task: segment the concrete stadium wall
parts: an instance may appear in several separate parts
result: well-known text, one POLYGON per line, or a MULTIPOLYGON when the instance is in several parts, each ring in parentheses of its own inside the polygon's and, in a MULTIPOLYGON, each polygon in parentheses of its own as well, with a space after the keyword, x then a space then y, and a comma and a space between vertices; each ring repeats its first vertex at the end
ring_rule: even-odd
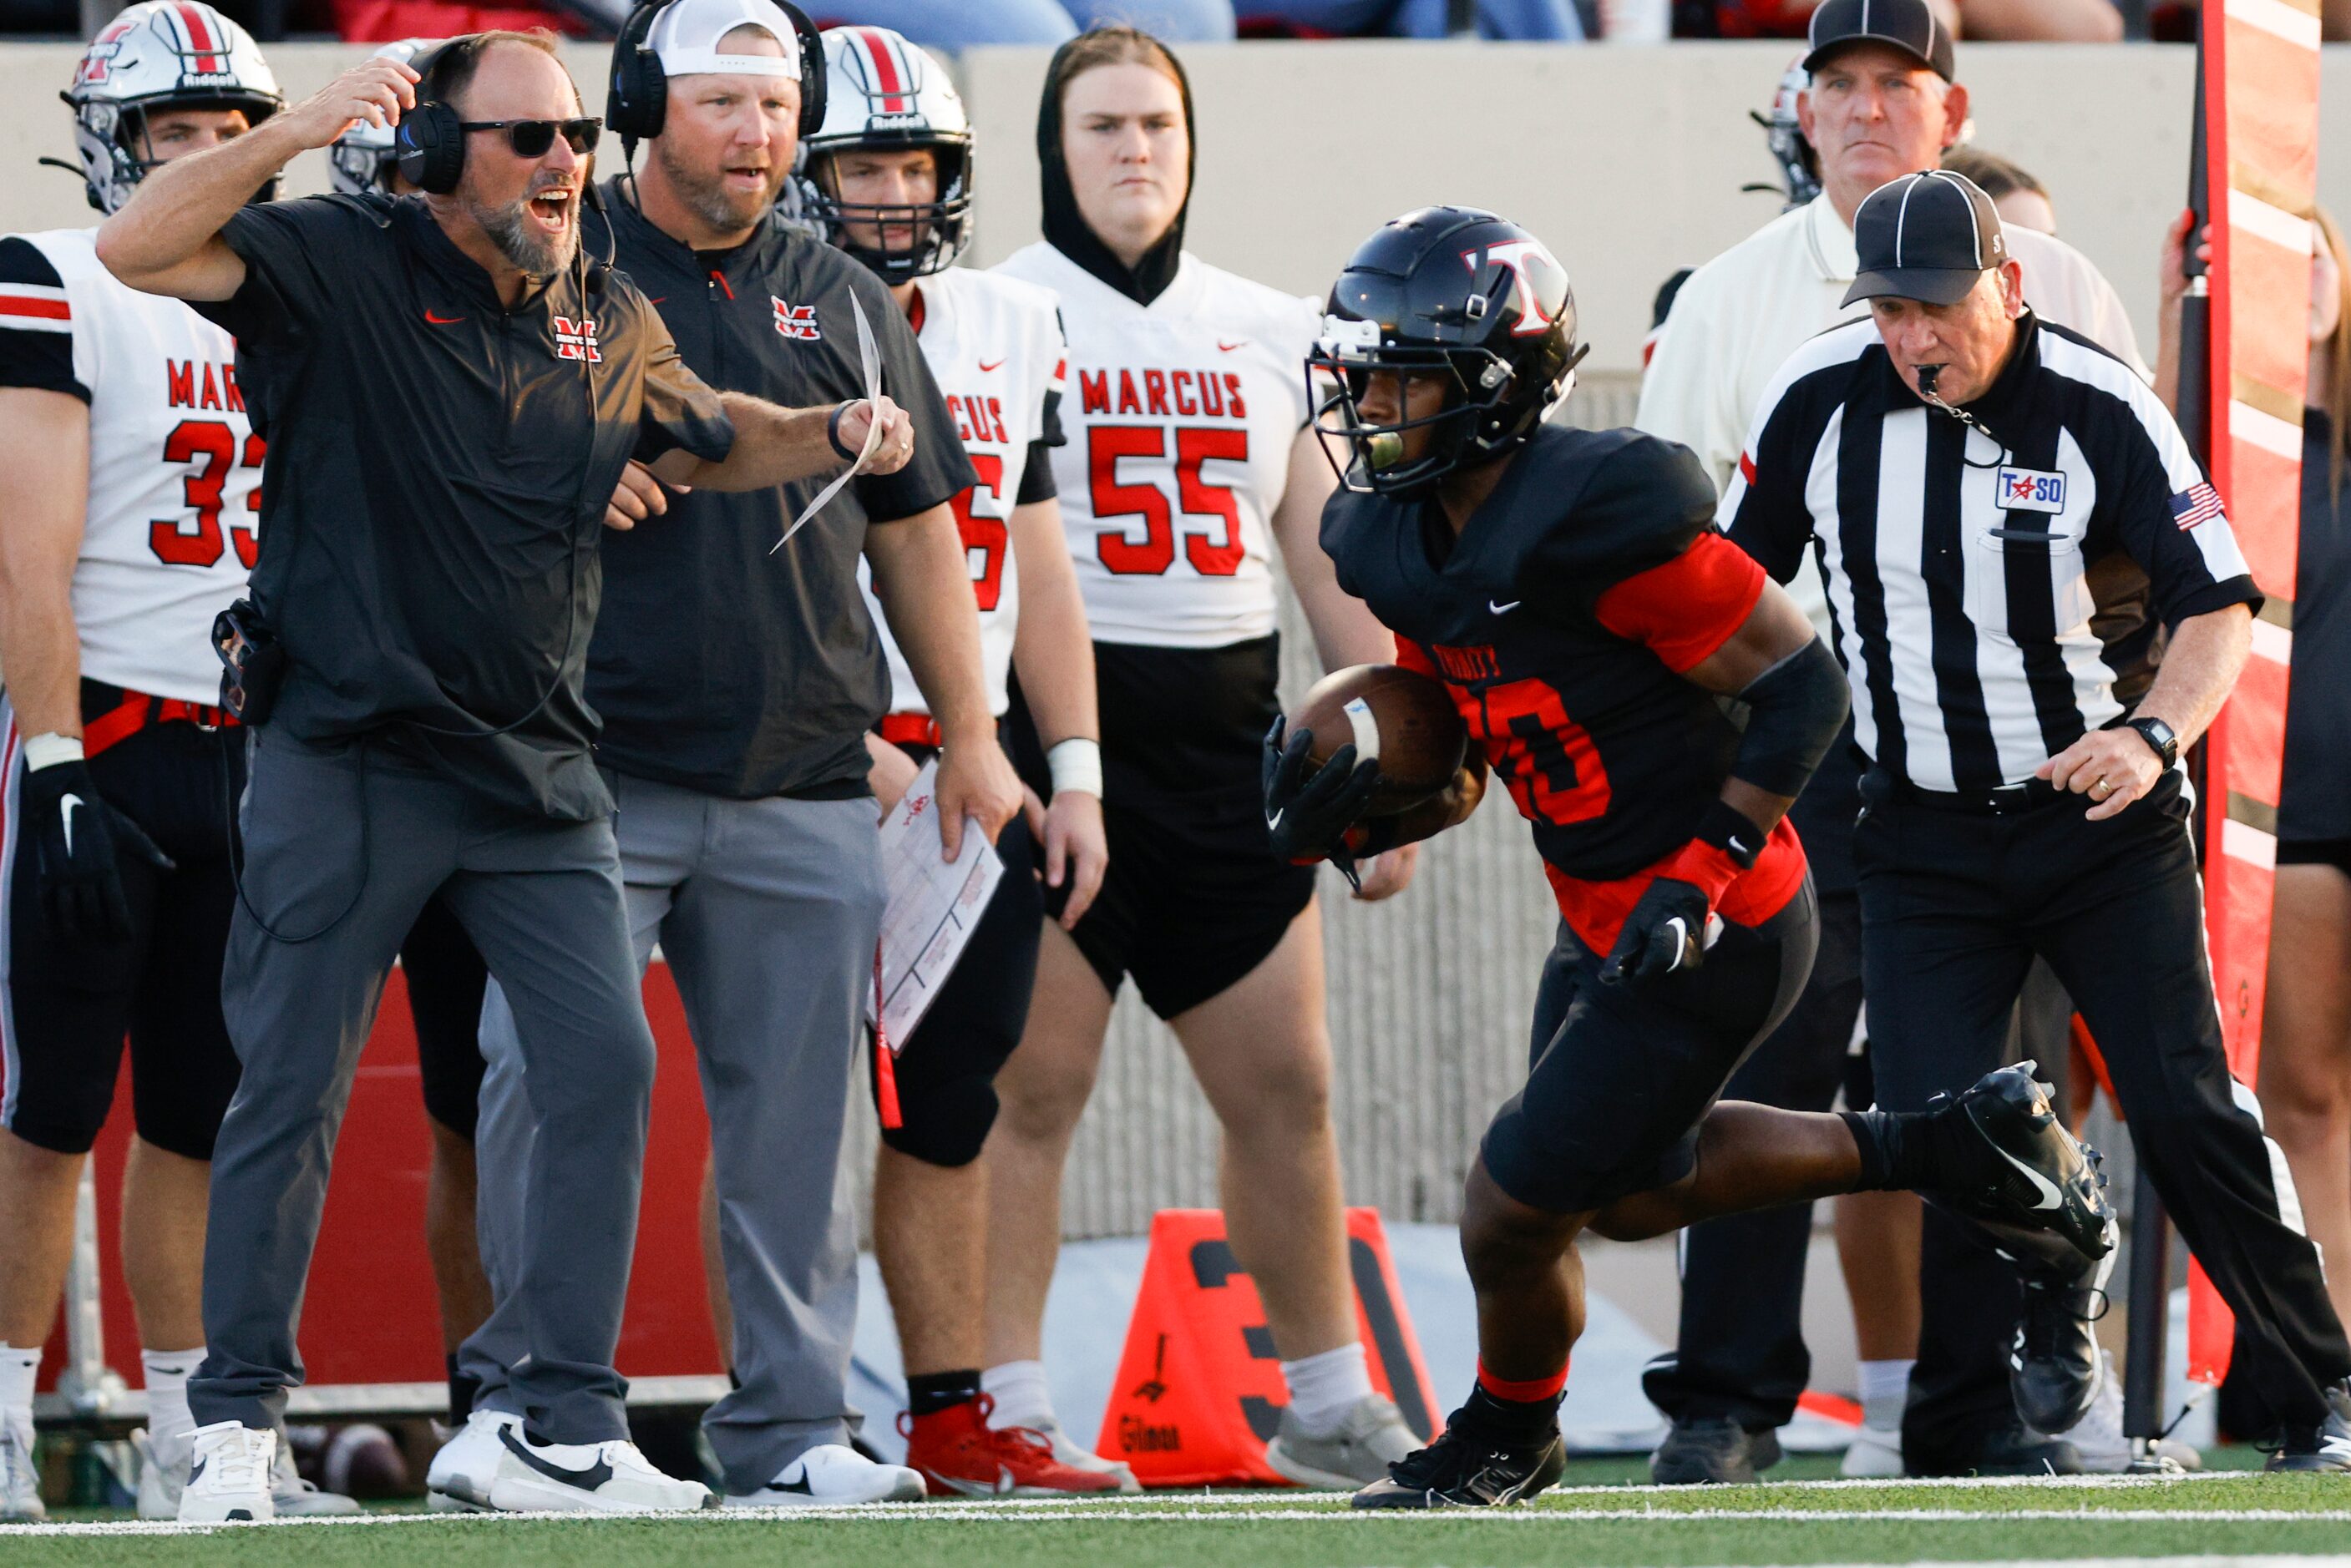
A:
MULTIPOLYGON (((1738 190, 1776 173, 1746 112, 1765 100, 1787 54, 1782 46, 1679 45, 1668 49, 1322 44, 1190 50, 1201 137, 1191 244, 1209 260, 1291 290, 1318 293, 1359 237, 1398 211, 1440 200, 1488 204, 1530 225, 1568 261, 1595 356, 1566 418, 1596 426, 1629 420, 1637 353, 1656 286, 1674 268, 1707 258, 1772 216, 1775 199, 1738 190)), ((1350 905, 1335 876, 1324 877, 1337 1114, 1350 1198, 1402 1219, 1450 1220, 1479 1132, 1523 1073, 1532 989, 1555 918, 1520 823, 1500 799, 1427 849, 1412 891, 1384 907, 1350 905)), ((2053 190, 2064 234, 2106 271, 2133 309, 2152 357, 2155 254, 2163 224, 2184 202, 2191 56, 2179 47, 1970 47, 1964 57, 1982 144, 2020 159, 2053 190)), ((1174 1042, 1129 995, 1121 1002, 1093 1107, 1081 1128, 1066 1192, 1065 1228, 1072 1236, 1135 1233, 1157 1207, 1216 1202, 1216 1127, 1174 1042)), ((1046 57, 1034 50, 977 50, 959 63, 982 145, 977 262, 998 260, 1036 234, 1035 103, 1046 57)), ((70 126, 51 93, 70 77, 73 46, 0 46, 0 77, 21 89, 0 103, 0 232, 89 222, 76 180, 33 165, 37 154, 71 157, 70 126)), ((2329 48, 2322 193, 2336 212, 2351 214, 2351 50, 2329 48)), ((269 52, 289 94, 312 91, 360 50, 338 45, 287 45, 269 52)), ((1286 684, 1294 694, 1314 672, 1293 606, 1286 684)), ((593 107, 601 99, 602 52, 574 48, 570 59, 593 107)), ((313 155, 288 173, 295 194, 324 187, 325 161, 313 155)))

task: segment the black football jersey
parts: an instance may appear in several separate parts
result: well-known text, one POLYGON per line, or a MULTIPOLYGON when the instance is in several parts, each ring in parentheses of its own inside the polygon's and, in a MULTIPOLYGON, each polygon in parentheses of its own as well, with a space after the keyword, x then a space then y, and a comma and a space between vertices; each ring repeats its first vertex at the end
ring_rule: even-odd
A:
POLYGON ((1713 652, 1741 625, 1762 590, 1761 571, 1713 527, 1716 495, 1701 464, 1687 448, 1629 430, 1591 431, 1548 425, 1537 432, 1455 541, 1437 504, 1343 492, 1326 506, 1320 535, 1342 584, 1399 637, 1399 661, 1445 680, 1474 739, 1524 816, 1553 876, 1596 883, 1632 877, 1687 844, 1730 772, 1740 734, 1716 698, 1681 674, 1713 652))

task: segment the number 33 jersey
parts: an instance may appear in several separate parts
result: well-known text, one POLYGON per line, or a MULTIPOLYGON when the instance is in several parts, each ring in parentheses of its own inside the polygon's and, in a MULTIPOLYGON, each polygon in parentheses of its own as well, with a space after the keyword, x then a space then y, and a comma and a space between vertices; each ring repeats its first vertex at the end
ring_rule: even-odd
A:
MULTIPOLYGON (((1445 681, 1474 742, 1532 830, 1562 911, 1585 941, 1604 952, 1655 865, 1687 843, 1731 771, 1740 734, 1714 695, 1685 677, 1740 629, 1764 590, 1761 568, 1713 527, 1714 492, 1703 469, 1687 449, 1631 431, 1591 431, 1541 427, 1455 540, 1437 506, 1344 492, 1325 509, 1321 536, 1343 585, 1398 635, 1399 662, 1445 681)), ((1803 858, 1784 824, 1721 907, 1726 919, 1760 924, 1802 883, 1803 858)))
POLYGON ((1304 361, 1320 321, 1319 306, 1184 256, 1174 282, 1147 306, 1111 288, 1042 241, 1013 254, 996 270, 1051 289, 1060 296, 1070 345, 1070 388, 1062 416, 1071 439, 1054 459, 1063 521, 1093 637, 1102 642, 1194 649, 1219 648, 1274 632, 1278 615, 1268 524, 1284 492, 1293 441, 1307 420, 1304 361))
POLYGON ((179 300, 139 292, 115 279, 97 259, 92 228, 0 238, 0 385, 50 390, 78 398, 89 406, 87 517, 70 592, 85 677, 153 695, 208 703, 218 701, 220 667, 209 642, 212 621, 244 588, 257 551, 263 440, 254 433, 236 380, 235 339, 179 300))
MULTIPOLYGON (((1009 707, 1008 680, 1018 622, 1019 574, 1008 526, 1015 506, 1054 497, 1054 473, 1037 450, 1060 444, 1066 351, 1052 295, 1013 279, 958 267, 919 278, 914 320, 917 339, 978 480, 951 501, 978 605, 984 671, 992 713, 1001 717, 1009 707)), ((929 711, 871 585, 871 567, 861 558, 860 574, 890 667, 892 711, 929 711)))

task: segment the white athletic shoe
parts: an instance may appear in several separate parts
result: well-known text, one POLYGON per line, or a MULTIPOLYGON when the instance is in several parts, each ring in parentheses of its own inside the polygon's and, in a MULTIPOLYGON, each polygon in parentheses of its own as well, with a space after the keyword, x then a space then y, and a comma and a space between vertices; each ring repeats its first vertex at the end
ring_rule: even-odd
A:
POLYGON ((231 1420, 199 1427, 194 1433, 190 1469, 182 1489, 176 1518, 183 1523, 206 1523, 239 1521, 260 1522, 275 1518, 272 1472, 278 1444, 276 1430, 250 1428, 231 1420))
MULTIPOLYGON (((2087 1413, 2064 1438, 2076 1448, 2085 1470, 2095 1473, 2120 1473, 2128 1469, 2133 1459, 2131 1444, 2123 1428, 2124 1397, 2120 1379, 2113 1367, 2111 1352, 2100 1349, 2100 1390, 2087 1413)), ((2160 1438, 2154 1444, 2155 1456, 2185 1470, 2199 1470, 2204 1467, 2200 1453, 2190 1445, 2170 1438, 2160 1438)))
POLYGON ((1902 1448, 1902 1435, 1899 1428, 1883 1428, 1864 1425, 1856 1430, 1840 1465, 1840 1475, 1848 1478, 1899 1478, 1906 1474, 1902 1448))
POLYGON ((691 1511, 719 1507, 719 1499, 700 1482, 674 1480, 654 1468, 630 1440, 619 1439, 586 1444, 541 1444, 531 1441, 518 1421, 496 1428, 495 1439, 501 1449, 487 1490, 488 1507, 502 1511, 691 1511))
MULTIPOLYGON (((173 1521, 179 1518, 186 1469, 192 1458, 184 1453, 175 1461, 160 1454, 148 1429, 137 1428, 130 1436, 139 1458, 137 1516, 143 1521, 173 1521)), ((279 1440, 272 1461, 271 1493, 275 1514, 281 1517, 337 1517, 360 1513, 363 1508, 355 1499, 323 1490, 299 1475, 288 1444, 279 1440)))
POLYGON ((1045 1437, 1050 1445, 1053 1459, 1059 1463, 1083 1471, 1112 1476, 1117 1479, 1119 1493, 1138 1496, 1144 1490, 1129 1465, 1108 1459, 1078 1445, 1067 1436, 1055 1417, 1047 1418, 1023 1425, 1045 1437))
POLYGON ((464 1425, 444 1442, 429 1463, 426 1480, 428 1511, 482 1511, 490 1509, 490 1488, 505 1453, 498 1433, 510 1428, 519 1433, 521 1423, 519 1417, 500 1411, 475 1408, 464 1425))
POLYGON ((1267 1444, 1266 1456, 1268 1466, 1297 1485, 1322 1490, 1351 1490, 1389 1480, 1389 1468, 1424 1446, 1405 1423, 1395 1404, 1375 1393, 1356 1399, 1333 1428, 1321 1433, 1308 1430, 1289 1407, 1282 1411, 1277 1436, 1267 1444))
POLYGON ((887 1501, 919 1501, 927 1495, 924 1478, 912 1469, 878 1463, 845 1446, 828 1444, 811 1448, 784 1468, 768 1484, 748 1494, 726 1494, 724 1506, 737 1508, 849 1505, 887 1501))
POLYGON ((311 1518, 351 1516, 363 1511, 361 1503, 351 1497, 326 1490, 301 1476, 288 1443, 278 1441, 271 1474, 273 1504, 277 1516, 311 1518))
POLYGON ((34 1464, 31 1429, 0 1420, 0 1521, 41 1521, 47 1519, 46 1508, 38 1492, 38 1473, 34 1464))

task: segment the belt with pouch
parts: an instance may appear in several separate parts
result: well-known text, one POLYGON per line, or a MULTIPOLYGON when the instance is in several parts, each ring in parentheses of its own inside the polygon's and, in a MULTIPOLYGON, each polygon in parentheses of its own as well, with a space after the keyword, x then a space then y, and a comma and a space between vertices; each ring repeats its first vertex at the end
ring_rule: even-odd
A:
POLYGON ((80 687, 84 757, 91 757, 148 728, 170 722, 189 722, 207 731, 237 725, 238 719, 219 706, 149 694, 84 678, 80 687))

